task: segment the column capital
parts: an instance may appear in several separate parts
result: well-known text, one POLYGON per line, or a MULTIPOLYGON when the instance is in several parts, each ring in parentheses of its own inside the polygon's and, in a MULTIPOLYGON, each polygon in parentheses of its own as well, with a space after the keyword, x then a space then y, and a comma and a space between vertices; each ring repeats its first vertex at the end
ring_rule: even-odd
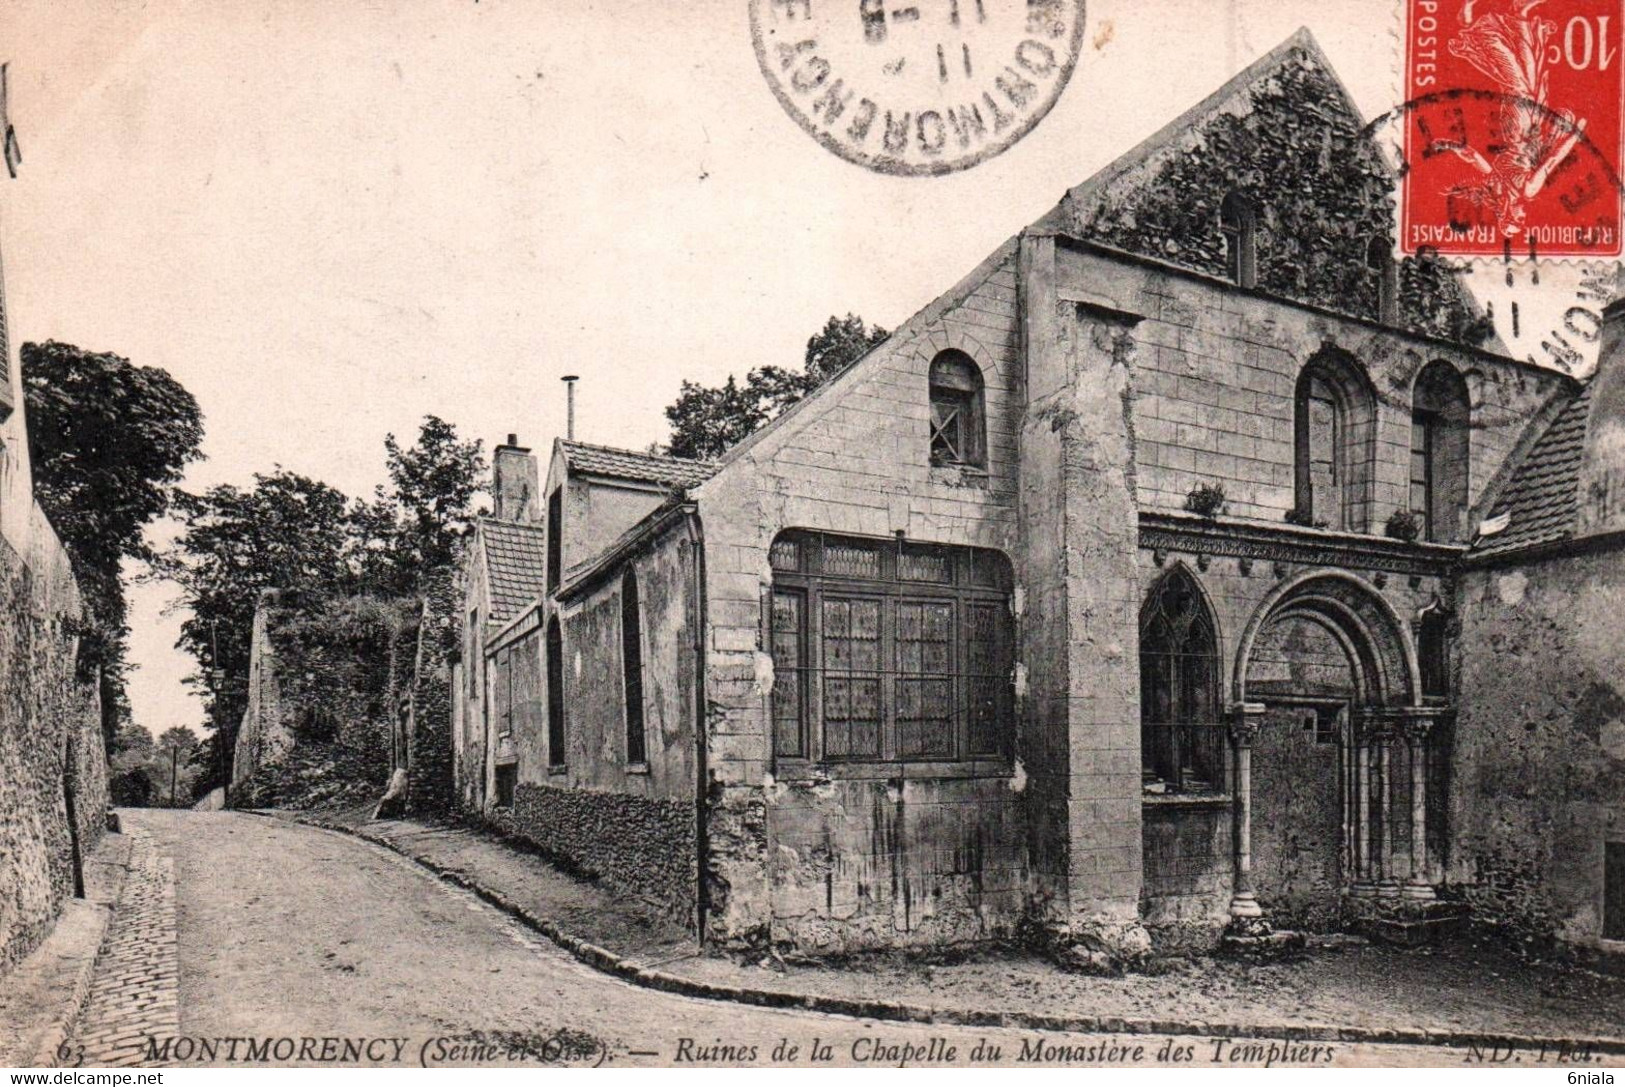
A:
POLYGON ((1421 744, 1425 742, 1434 724, 1443 713, 1440 709, 1432 707, 1421 707, 1406 711, 1399 725, 1399 729, 1407 741, 1414 745, 1421 744))
POLYGON ((1267 709, 1263 703, 1245 702, 1237 702, 1229 705, 1226 712, 1230 733, 1233 741, 1240 747, 1250 747, 1261 727, 1261 718, 1267 709))

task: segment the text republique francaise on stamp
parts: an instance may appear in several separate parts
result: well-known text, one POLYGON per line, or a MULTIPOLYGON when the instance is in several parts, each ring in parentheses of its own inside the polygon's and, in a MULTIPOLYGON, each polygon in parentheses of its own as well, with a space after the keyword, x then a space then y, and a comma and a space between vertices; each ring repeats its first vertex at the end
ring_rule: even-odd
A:
POLYGON ((829 151, 872 170, 895 175, 939 175, 972 167, 1014 145, 1048 113, 1067 84, 1079 56, 1086 14, 1081 0, 749 0, 750 25, 760 67, 769 86, 789 116, 829 151))
POLYGON ((1405 73, 1401 249, 1470 257, 1516 255, 1594 258, 1617 256, 1621 251, 1622 39, 1622 0, 1406 0, 1405 73))

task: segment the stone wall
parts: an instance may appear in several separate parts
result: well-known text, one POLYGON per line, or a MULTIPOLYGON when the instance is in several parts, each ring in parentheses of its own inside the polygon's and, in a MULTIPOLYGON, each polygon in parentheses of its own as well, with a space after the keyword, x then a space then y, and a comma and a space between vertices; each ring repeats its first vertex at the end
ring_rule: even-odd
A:
POLYGON ((433 572, 424 590, 421 615, 416 630, 417 643, 410 689, 410 713, 406 733, 406 761, 408 772, 408 810, 415 814, 444 813, 453 807, 455 800, 452 723, 456 712, 451 658, 455 655, 461 635, 460 611, 464 594, 453 569, 433 572))
POLYGON ((603 790, 577 789, 522 782, 517 785, 512 811, 494 810, 490 817, 492 824, 527 841, 568 870, 602 882, 617 891, 631 894, 678 921, 693 924, 696 894, 695 811, 692 800, 653 797, 603 790))
POLYGON ((75 894, 75 848, 81 857, 103 833, 108 788, 96 684, 77 674, 78 629, 82 620, 78 593, 66 555, 37 506, 29 519, 23 552, 14 547, 14 533, 0 538, 0 976, 7 972, 48 934, 66 898, 75 894))
POLYGON ((1477 504, 1541 406, 1572 385, 1557 373, 1445 343, 1404 335, 1366 322, 1263 299, 1225 283, 1150 262, 1135 262, 1082 246, 1063 248, 1057 271, 1062 298, 1098 302, 1139 316, 1134 332, 1133 414, 1138 501, 1142 509, 1180 511, 1194 486, 1213 483, 1224 487, 1228 515, 1280 523, 1294 507, 1294 428, 1296 383, 1304 365, 1328 347, 1355 361, 1371 378, 1376 423, 1371 479, 1357 503, 1366 513, 1354 530, 1380 535, 1390 514, 1409 507, 1412 386, 1422 367, 1436 360, 1448 363, 1466 380, 1473 408, 1469 431, 1469 504, 1477 504))
POLYGON ((1016 759, 991 776, 937 776, 913 767, 866 778, 788 770, 772 760, 765 706, 773 685, 771 661, 762 644, 764 594, 773 581, 767 554, 776 534, 794 528, 992 548, 1011 556, 1016 544, 1018 433, 1022 405, 1015 244, 1005 246, 841 377, 737 449, 717 476, 696 489, 705 536, 707 608, 707 912, 710 939, 744 944, 772 938, 831 953, 876 945, 929 944, 992 936, 1014 930, 1025 914, 1029 869, 1021 743, 1015 742, 1016 759), (985 473, 929 463, 928 367, 948 347, 963 351, 982 369, 989 454, 985 473))
POLYGON ((1577 949, 1625 954, 1625 941, 1602 941, 1605 844, 1625 841, 1625 653, 1619 634, 1619 617, 1625 610, 1625 554, 1614 548, 1514 566, 1473 569, 1463 578, 1460 640, 1461 700, 1450 756, 1454 783, 1450 883, 1474 906, 1474 917, 1527 941, 1560 940, 1577 949))
POLYGON ((489 691, 492 779, 484 816, 494 825, 527 841, 563 865, 640 898, 686 924, 696 924, 699 909, 695 749, 698 596, 695 543, 688 520, 678 517, 622 562, 571 588, 557 606, 550 601, 515 619, 485 649, 489 691), (621 619, 624 576, 635 571, 640 606, 644 760, 629 761, 621 619), (556 606, 563 644, 564 749, 556 754, 549 749, 548 698, 543 661, 546 621, 556 606), (494 781, 496 766, 509 767, 516 783, 512 808, 499 807, 494 781))
POLYGON ((369 597, 332 597, 284 592, 264 593, 256 611, 250 668, 250 701, 237 739, 230 802, 234 807, 322 807, 381 798, 392 768, 403 763, 422 603, 419 599, 387 600, 369 597))

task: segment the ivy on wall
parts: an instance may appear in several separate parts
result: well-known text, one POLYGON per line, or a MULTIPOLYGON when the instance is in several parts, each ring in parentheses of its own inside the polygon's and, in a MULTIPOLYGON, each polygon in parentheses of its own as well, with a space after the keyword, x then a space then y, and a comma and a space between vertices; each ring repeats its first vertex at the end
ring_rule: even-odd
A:
MULTIPOLYGON (((1331 74, 1308 51, 1298 50, 1181 137, 1178 149, 1158 154, 1102 187, 1099 196, 1070 210, 1078 233, 1122 249, 1217 276, 1227 274, 1225 242, 1220 226, 1220 203, 1231 190, 1246 198, 1257 211, 1257 286, 1261 291, 1368 318, 1378 317, 1382 279, 1366 257, 1374 237, 1391 247, 1394 236, 1393 180, 1375 144, 1366 136, 1331 74)), ((1398 322, 1411 330, 1476 346, 1491 334, 1491 327, 1469 302, 1449 266, 1435 259, 1406 257, 1397 271, 1398 322)))

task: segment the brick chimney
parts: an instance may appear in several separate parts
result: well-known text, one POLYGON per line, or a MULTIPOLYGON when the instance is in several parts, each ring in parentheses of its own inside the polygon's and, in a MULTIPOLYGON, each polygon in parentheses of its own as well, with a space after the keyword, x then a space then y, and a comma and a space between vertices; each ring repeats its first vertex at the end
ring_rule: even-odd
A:
POLYGON ((1591 398, 1579 488, 1576 533, 1583 536, 1625 530, 1625 265, 1616 276, 1614 299, 1604 308, 1597 366, 1591 380, 1591 398))
POLYGON ((494 449, 492 474, 493 516, 500 520, 527 523, 539 523, 539 469, 537 459, 528 447, 519 446, 517 435, 509 434, 506 442, 494 449))

